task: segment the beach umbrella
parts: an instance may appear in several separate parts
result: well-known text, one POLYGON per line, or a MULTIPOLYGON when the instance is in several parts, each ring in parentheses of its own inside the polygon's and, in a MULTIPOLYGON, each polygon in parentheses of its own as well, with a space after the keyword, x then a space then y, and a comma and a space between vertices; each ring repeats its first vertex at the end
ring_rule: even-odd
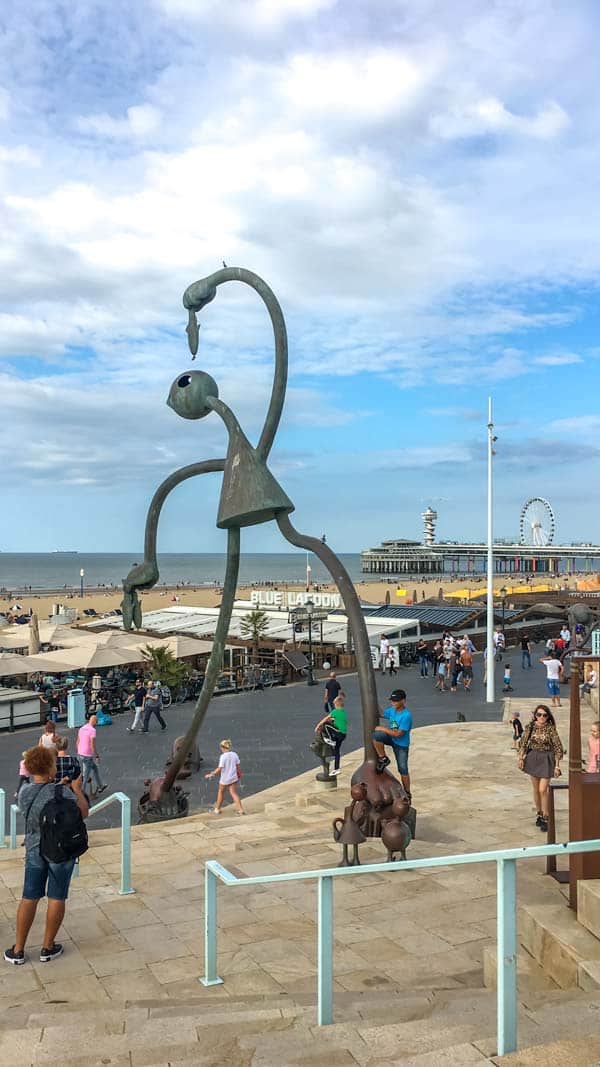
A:
POLYGON ((166 642, 156 638, 147 637, 131 634, 127 634, 121 631, 108 635, 102 634, 101 636, 107 639, 102 642, 103 647, 113 647, 128 651, 132 649, 140 650, 148 646, 153 647, 163 646, 166 642))
POLYGON ((138 661, 141 657, 136 650, 127 650, 120 648, 107 648, 88 644, 68 649, 62 649, 36 657, 35 661, 43 665, 43 669, 60 673, 68 672, 74 669, 91 670, 122 665, 138 661))
POLYGON ((22 656, 9 652, 7 653, 0 653, 0 677, 7 677, 17 675, 34 673, 39 668, 35 666, 35 661, 26 656, 22 656))
POLYGON ((175 658, 191 657, 196 655, 210 653, 212 650, 213 642, 185 636, 177 635, 171 635, 162 642, 169 650, 175 658))
POLYGON ((13 633, 9 633, 5 634, 0 630, 0 650, 10 651, 16 649, 26 648, 28 645, 28 640, 27 636, 13 633))
POLYGON ((35 656, 40 650, 40 641, 39 626, 37 614, 33 613, 30 618, 29 629, 29 634, 28 651, 29 655, 35 656))

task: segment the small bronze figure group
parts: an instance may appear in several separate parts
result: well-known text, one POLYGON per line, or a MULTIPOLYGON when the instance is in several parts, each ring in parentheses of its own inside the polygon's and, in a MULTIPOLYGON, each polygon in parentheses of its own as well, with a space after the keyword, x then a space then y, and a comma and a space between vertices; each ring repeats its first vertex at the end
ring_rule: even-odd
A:
POLYGON ((395 862, 395 853, 399 853, 402 860, 406 860, 406 849, 413 837, 410 822, 414 825, 408 795, 396 796, 387 805, 379 802, 374 804, 369 800, 367 785, 363 782, 356 782, 351 787, 351 804, 345 809, 343 818, 339 817, 333 820, 333 839, 343 845, 342 861, 338 866, 349 866, 360 865, 358 854, 358 845, 366 841, 368 837, 380 837, 387 850, 387 862, 395 862), (353 846, 352 859, 348 855, 349 845, 353 846))

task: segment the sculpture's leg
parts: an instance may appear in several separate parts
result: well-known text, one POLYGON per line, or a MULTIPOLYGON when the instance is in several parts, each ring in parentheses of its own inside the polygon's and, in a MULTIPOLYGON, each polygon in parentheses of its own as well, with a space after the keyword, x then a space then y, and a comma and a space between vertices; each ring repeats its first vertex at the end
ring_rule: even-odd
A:
POLYGON ((334 552, 319 539, 302 534, 294 528, 287 514, 277 517, 279 527, 286 540, 300 548, 311 551, 323 562, 340 592, 348 618, 356 654, 362 708, 365 760, 376 760, 377 756, 372 743, 372 735, 378 724, 378 697, 368 635, 363 615, 355 588, 347 572, 334 552))
MULTIPOLYGON (((331 575, 342 596, 352 634, 356 657, 361 699, 364 743, 364 762, 352 775, 352 784, 364 783, 367 790, 367 799, 372 806, 382 810, 391 805, 395 798, 406 796, 403 785, 386 770, 378 774, 375 765, 377 757, 372 741, 372 735, 378 724, 379 704, 368 634, 356 590, 347 572, 333 551, 319 539, 302 534, 294 528, 286 513, 276 517, 281 531, 287 540, 298 547, 311 551, 321 560, 331 575)), ((378 820, 376 828, 369 836, 378 836, 380 831, 378 820)))
POLYGON ((192 721, 179 750, 165 776, 162 786, 163 793, 171 789, 188 753, 194 744, 205 717, 222 666, 223 654, 229 630, 238 577, 240 548, 240 530, 236 527, 228 529, 227 562, 221 606, 213 641, 213 647, 209 659, 201 692, 197 701, 192 721))
POLYGON ((134 567, 123 581, 124 595, 122 604, 124 629, 130 630, 133 622, 139 628, 142 619, 135 617, 138 605, 136 589, 151 589, 159 579, 157 556, 157 527, 163 504, 171 491, 184 481, 192 477, 207 473, 223 472, 225 467, 225 459, 217 459, 199 462, 184 467, 170 475, 156 490, 149 507, 146 521, 144 549, 144 562, 134 567))

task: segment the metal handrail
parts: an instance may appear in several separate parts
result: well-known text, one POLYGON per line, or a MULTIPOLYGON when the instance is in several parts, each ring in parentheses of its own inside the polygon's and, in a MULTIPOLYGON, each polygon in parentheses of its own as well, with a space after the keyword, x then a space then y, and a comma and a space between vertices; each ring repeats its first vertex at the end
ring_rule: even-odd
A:
POLYGON ((516 974, 517 952, 516 895, 516 861, 522 859, 592 852, 600 850, 600 839, 574 842, 407 860, 400 863, 381 863, 350 867, 339 867, 260 876, 238 877, 214 860, 205 862, 205 974, 200 980, 205 987, 223 983, 217 972, 217 881, 229 886, 246 886, 317 879, 318 883, 317 929, 318 945, 317 987, 317 1016, 319 1025, 331 1024, 333 1020, 333 879, 383 872, 398 873, 405 871, 477 863, 496 862, 497 871, 497 1055, 502 1056, 517 1050, 517 995, 516 974))
MULTIPOLYGON (((119 895, 130 895, 135 893, 135 889, 131 885, 131 802, 129 796, 119 791, 105 798, 89 809, 88 818, 92 816, 117 800, 121 805, 121 875, 119 895)), ((9 848, 14 850, 17 846, 17 816, 21 813, 17 804, 11 804, 10 811, 9 834, 9 848)), ((73 876, 78 878, 78 861, 73 872, 73 876)), ((2 798, 0 796, 0 816, 2 798)))

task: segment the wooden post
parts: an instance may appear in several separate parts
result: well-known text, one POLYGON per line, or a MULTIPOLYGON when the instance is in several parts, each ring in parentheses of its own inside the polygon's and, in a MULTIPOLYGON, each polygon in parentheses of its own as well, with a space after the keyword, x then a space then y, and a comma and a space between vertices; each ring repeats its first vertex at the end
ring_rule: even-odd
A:
MULTIPOLYGON (((569 744, 569 840, 576 841, 593 839, 597 836, 600 823, 600 773, 584 773, 582 768, 580 700, 579 695, 580 664, 584 662, 583 658, 571 656, 571 698, 569 744)), ((571 855, 569 873, 569 904, 573 909, 577 910, 577 884, 580 879, 600 879, 600 852, 585 854, 581 853, 571 855)))

